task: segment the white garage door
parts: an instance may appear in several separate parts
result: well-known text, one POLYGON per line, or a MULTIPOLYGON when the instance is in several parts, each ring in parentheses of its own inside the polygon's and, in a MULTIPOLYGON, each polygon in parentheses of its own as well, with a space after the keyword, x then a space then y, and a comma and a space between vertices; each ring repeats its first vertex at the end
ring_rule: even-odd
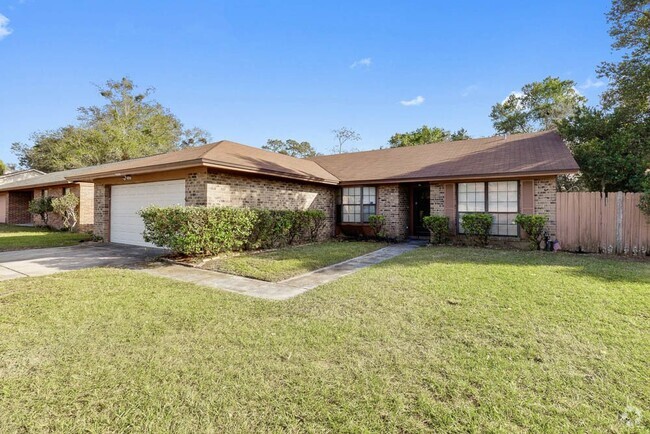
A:
POLYGON ((7 194, 4 194, 0 195, 0 223, 6 223, 7 215, 7 204, 8 196, 7 194))
POLYGON ((142 236, 144 229, 142 218, 138 215, 138 211, 150 205, 166 206, 185 205, 185 180, 180 180, 111 186, 110 242, 120 243, 144 246, 154 246, 145 242, 142 236))

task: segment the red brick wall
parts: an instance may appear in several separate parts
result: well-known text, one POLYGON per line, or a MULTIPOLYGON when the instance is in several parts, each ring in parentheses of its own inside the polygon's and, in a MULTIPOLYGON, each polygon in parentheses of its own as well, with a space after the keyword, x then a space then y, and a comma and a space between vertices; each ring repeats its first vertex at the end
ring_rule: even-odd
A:
POLYGON ((7 224, 28 224, 32 222, 32 216, 28 211, 28 205, 33 196, 32 191, 20 191, 16 192, 9 192, 8 197, 7 224))

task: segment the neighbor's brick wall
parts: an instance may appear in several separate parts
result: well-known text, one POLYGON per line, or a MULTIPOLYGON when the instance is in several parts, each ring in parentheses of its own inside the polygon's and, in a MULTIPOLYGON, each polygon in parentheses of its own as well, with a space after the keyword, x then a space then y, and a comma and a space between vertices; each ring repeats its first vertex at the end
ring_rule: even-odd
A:
POLYGON ((555 238, 557 229, 556 210, 556 200, 557 184, 556 177, 549 177, 551 178, 535 179, 534 182, 534 210, 535 214, 539 214, 547 216, 549 220, 547 226, 550 236, 555 238))
POLYGON ((317 209, 325 212, 327 219, 322 235, 331 236, 334 232, 335 197, 336 187, 332 186, 304 183, 259 177, 245 176, 221 172, 208 172, 206 176, 205 187, 202 181, 203 177, 201 173, 191 174, 186 180, 186 200, 188 205, 226 206, 235 207, 281 210, 285 209, 296 210, 317 209), (205 202, 203 203, 202 192, 206 191, 205 202))
MULTIPOLYGON (((43 196, 43 190, 47 191, 47 195, 53 199, 64 195, 65 188, 69 188, 71 193, 79 198, 79 206, 77 209, 77 226, 75 230, 85 232, 92 231, 94 222, 94 186, 90 183, 85 182, 78 184, 71 184, 51 186, 46 188, 38 188, 34 189, 34 198, 43 196)), ((48 225, 55 229, 63 229, 63 218, 51 211, 48 216, 48 225)), ((33 225, 42 226, 44 223, 39 215, 32 216, 33 225)))
POLYGON ((390 238, 403 239, 408 235, 409 214, 409 196, 407 187, 397 184, 388 184, 386 185, 379 185, 377 189, 377 213, 385 216, 386 220, 384 229, 390 238))
POLYGON ((7 223, 10 224, 27 224, 32 223, 32 216, 28 210, 28 204, 32 199, 33 195, 32 191, 18 191, 16 192, 9 192, 8 196, 7 223))

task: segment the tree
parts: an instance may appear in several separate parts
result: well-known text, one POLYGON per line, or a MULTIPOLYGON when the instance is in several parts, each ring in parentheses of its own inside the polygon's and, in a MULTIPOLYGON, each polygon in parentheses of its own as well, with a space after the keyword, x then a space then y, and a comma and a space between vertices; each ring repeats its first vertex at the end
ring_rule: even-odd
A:
POLYGON ((343 148, 344 144, 349 141, 357 141, 361 140, 361 136, 356 132, 345 127, 343 127, 338 129, 332 130, 332 132, 338 142, 338 146, 335 146, 331 152, 339 154, 344 153, 343 148))
POLYGON ((6 164, 1 160, 0 161, 0 176, 5 174, 7 172, 7 168, 8 168, 6 164))
POLYGON ((524 85, 520 92, 511 93, 502 103, 497 103, 492 107, 490 115, 495 129, 498 134, 513 133, 521 133, 545 130, 554 128, 558 122, 568 117, 585 104, 586 99, 575 90, 575 82, 571 80, 561 80, 556 77, 548 77, 540 82, 535 82, 524 85))
POLYGON ((79 107, 78 125, 69 125, 53 131, 37 132, 32 135, 33 147, 20 143, 13 143, 12 148, 22 166, 51 172, 118 161, 168 152, 183 147, 206 143, 208 139, 208 134, 198 128, 183 130, 183 125, 169 110, 158 103, 149 99, 154 90, 150 88, 140 92, 136 91, 136 86, 128 77, 118 81, 109 80, 103 87, 98 86, 99 95, 107 101, 103 106, 79 107))
POLYGON ((442 128, 423 125, 423 126, 413 131, 404 133, 395 133, 388 141, 389 146, 393 148, 400 147, 412 146, 449 141, 465 140, 471 138, 468 134, 466 130, 462 128, 455 132, 451 132, 442 128))
POLYGON ((53 212, 52 202, 52 198, 47 196, 42 196, 35 198, 28 203, 28 212, 35 215, 39 215, 44 226, 48 226, 49 216, 49 212, 53 212))
POLYGON ((307 158, 319 155, 309 142, 304 141, 300 142, 290 139, 284 141, 277 139, 268 139, 266 145, 262 146, 262 149, 299 158, 307 158))
POLYGON ((648 118, 650 110, 650 0, 614 0, 612 7, 607 16, 611 26, 609 33, 614 39, 612 48, 623 52, 619 62, 602 62, 598 69, 598 73, 609 80, 609 86, 602 96, 603 105, 606 110, 618 107, 643 118, 648 118))
POLYGON ((77 209, 79 205, 79 199, 74 193, 67 193, 65 195, 52 199, 51 204, 53 212, 62 218, 64 227, 65 228, 71 231, 76 227, 78 219, 77 218, 77 209))
POLYGON ((648 178, 646 171, 650 165, 650 122, 629 122, 628 114, 622 110, 616 110, 609 112, 594 108, 582 108, 573 116, 559 124, 559 132, 564 137, 581 169, 579 182, 589 190, 608 192, 613 191, 641 191, 648 178))

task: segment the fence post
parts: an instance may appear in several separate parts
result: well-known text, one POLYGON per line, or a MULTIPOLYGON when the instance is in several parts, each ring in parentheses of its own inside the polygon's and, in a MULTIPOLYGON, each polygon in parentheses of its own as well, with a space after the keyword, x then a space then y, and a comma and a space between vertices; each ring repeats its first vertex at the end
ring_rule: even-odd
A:
POLYGON ((623 215, 624 193, 620 191, 616 193, 616 253, 623 253, 623 215))

